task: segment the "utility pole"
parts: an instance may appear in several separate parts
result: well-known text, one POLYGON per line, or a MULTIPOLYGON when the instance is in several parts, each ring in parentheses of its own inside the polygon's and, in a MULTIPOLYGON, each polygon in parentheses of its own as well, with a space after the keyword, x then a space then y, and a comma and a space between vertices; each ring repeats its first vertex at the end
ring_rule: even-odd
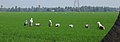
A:
POLYGON ((79 0, 74 0, 74 7, 79 7, 79 0))
POLYGON ((79 1, 80 0, 74 0, 74 5, 75 11, 80 12, 79 1))

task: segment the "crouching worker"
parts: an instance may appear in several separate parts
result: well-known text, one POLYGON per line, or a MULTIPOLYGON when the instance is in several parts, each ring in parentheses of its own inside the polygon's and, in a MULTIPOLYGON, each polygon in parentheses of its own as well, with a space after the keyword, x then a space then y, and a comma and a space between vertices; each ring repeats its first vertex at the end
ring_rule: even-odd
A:
POLYGON ((105 27, 99 22, 97 22, 99 29, 104 30, 105 30, 105 27))
POLYGON ((26 19, 24 22, 24 26, 27 26, 28 25, 28 21, 26 19))
POLYGON ((89 24, 87 24, 86 23, 85 28, 89 28, 89 24))
POLYGON ((35 26, 38 26, 36 27, 40 26, 40 23, 35 23, 35 26))
POLYGON ((75 26, 72 24, 70 24, 69 27, 72 28, 75 26))
POLYGON ((60 27, 60 24, 58 23, 55 24, 56 27, 60 27))

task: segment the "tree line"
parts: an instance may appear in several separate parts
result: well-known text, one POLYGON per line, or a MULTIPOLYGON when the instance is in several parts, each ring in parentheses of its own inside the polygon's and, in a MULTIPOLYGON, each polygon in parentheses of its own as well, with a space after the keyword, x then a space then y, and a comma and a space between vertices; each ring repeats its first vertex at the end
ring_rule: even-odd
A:
POLYGON ((52 8, 46 7, 40 7, 40 5, 39 5, 36 7, 32 6, 31 8, 22 8, 17 6, 9 8, 4 8, 2 4, 1 6, 0 8, 0 12, 115 12, 120 10, 120 8, 106 7, 99 7, 95 6, 97 7, 93 6, 88 6, 74 7, 68 7, 70 6, 62 7, 56 7, 52 8))

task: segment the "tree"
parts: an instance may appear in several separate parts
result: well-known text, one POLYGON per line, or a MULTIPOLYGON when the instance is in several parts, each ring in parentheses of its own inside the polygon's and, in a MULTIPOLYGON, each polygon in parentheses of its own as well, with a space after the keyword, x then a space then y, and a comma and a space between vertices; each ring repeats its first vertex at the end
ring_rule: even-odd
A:
POLYGON ((119 7, 119 12, 120 10, 120 5, 119 7))
POLYGON ((38 9, 39 8, 42 6, 38 5, 38 9))
POLYGON ((16 13, 18 10, 16 5, 15 8, 16 13))
POLYGON ((10 10, 10 12, 14 12, 14 8, 13 6, 10 10))
POLYGON ((18 12, 21 12, 21 7, 18 7, 18 12))
POLYGON ((1 5, 1 8, 3 8, 3 5, 1 5))

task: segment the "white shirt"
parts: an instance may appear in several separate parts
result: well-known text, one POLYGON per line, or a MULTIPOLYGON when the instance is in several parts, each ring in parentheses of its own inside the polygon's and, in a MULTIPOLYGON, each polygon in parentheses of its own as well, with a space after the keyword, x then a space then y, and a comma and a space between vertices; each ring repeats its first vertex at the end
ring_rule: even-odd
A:
POLYGON ((88 24, 85 25, 88 26, 88 24))
POLYGON ((50 20, 49 21, 52 25, 52 21, 50 20))
POLYGON ((68 26, 73 27, 75 27, 71 24, 68 26))
POLYGON ((100 25, 98 26, 102 26, 103 25, 99 22, 96 22, 100 25))
POLYGON ((56 26, 60 26, 61 25, 57 23, 56 26))
POLYGON ((32 19, 31 17, 30 22, 33 23, 33 18, 32 19))

